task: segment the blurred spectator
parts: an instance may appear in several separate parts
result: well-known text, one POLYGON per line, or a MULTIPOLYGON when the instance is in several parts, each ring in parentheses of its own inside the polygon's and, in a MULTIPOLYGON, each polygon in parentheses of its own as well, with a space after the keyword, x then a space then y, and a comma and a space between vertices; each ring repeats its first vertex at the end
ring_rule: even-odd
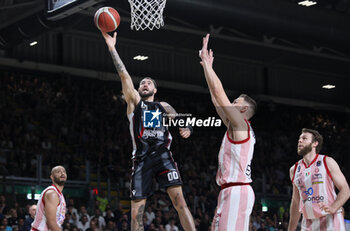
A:
POLYGON ((96 208, 95 210, 95 214, 90 218, 92 219, 96 218, 98 221, 99 228, 102 229, 106 226, 106 223, 104 217, 101 216, 101 212, 99 208, 96 208))
POLYGON ((179 230, 177 226, 175 224, 175 220, 176 219, 172 218, 168 221, 170 222, 165 226, 166 231, 177 231, 179 230))
POLYGON ((75 203, 73 198, 69 198, 68 201, 67 207, 70 208, 70 212, 73 214, 78 214, 78 211, 76 207, 75 209, 75 203))
POLYGON ((24 231, 24 219, 23 218, 19 218, 18 223, 18 227, 20 231, 24 231))
POLYGON ((113 220, 109 220, 107 223, 107 227, 105 227, 109 230, 113 231, 117 231, 118 230, 116 224, 113 220))
POLYGON ((147 210, 145 213, 147 219, 146 224, 149 225, 152 223, 155 218, 155 214, 152 210, 152 208, 153 207, 149 206, 148 205, 147 210))
POLYGON ((82 230, 83 231, 88 230, 86 229, 90 228, 90 223, 88 218, 87 215, 83 214, 85 215, 82 215, 80 221, 78 221, 77 228, 82 230))
POLYGON ((10 225, 9 227, 8 220, 6 217, 4 217, 1 222, 4 227, 5 227, 4 231, 12 231, 12 227, 10 225))
POLYGON ((4 195, 0 194, 0 214, 7 214, 9 210, 9 208, 6 203, 6 199, 4 195))
POLYGON ((82 205, 84 206, 80 206, 79 215, 78 220, 81 221, 81 218, 84 216, 86 216, 88 224, 90 221, 90 216, 87 211, 86 206, 82 205))
POLYGON ((130 228, 127 220, 123 219, 122 219, 120 227, 120 230, 118 227, 118 231, 121 230, 121 231, 125 231, 130 230, 130 228))
POLYGON ((25 219, 24 224, 23 230, 26 231, 30 231, 31 229, 31 225, 34 220, 36 213, 37 206, 38 205, 34 204, 30 206, 29 211, 30 216, 27 216, 29 217, 25 219))
POLYGON ((91 219, 89 226, 90 227, 85 230, 89 231, 93 231, 97 230, 98 231, 102 229, 100 228, 99 227, 99 223, 98 225, 97 219, 91 219))
POLYGON ((77 225, 79 220, 79 216, 77 211, 78 210, 74 208, 72 204, 68 204, 67 209, 66 216, 67 214, 69 215, 68 218, 68 222, 74 225, 77 225))
POLYGON ((106 212, 106 216, 104 218, 106 224, 108 224, 109 221, 111 221, 115 222, 116 221, 116 217, 115 219, 114 214, 111 208, 107 208, 106 212))
POLYGON ((101 212, 105 212, 107 204, 108 204, 108 200, 107 199, 104 195, 105 194, 103 190, 99 192, 101 193, 100 194, 96 196, 96 202, 98 202, 98 204, 97 205, 101 212))
POLYGON ((9 212, 8 223, 10 227, 11 225, 11 227, 15 225, 18 227, 18 217, 17 212, 15 208, 11 208, 9 212))

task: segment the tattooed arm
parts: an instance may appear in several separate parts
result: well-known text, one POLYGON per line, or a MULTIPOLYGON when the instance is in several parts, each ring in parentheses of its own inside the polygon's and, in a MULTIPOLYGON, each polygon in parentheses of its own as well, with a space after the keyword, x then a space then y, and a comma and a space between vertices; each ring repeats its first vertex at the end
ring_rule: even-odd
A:
POLYGON ((138 93, 135 89, 132 80, 123 63, 115 47, 117 34, 115 31, 113 37, 111 37, 108 33, 102 32, 102 34, 105 40, 117 71, 119 76, 120 76, 122 84, 122 90, 126 101, 128 105, 128 114, 132 112, 135 106, 139 101, 140 97, 138 93))

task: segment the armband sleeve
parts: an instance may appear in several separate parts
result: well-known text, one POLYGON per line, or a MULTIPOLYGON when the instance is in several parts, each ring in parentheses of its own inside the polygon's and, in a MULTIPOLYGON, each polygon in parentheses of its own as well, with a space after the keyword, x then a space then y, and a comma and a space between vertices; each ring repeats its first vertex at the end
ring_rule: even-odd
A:
MULTIPOLYGON (((190 131, 191 135, 192 135, 194 131, 193 132, 193 127, 190 125, 186 126, 178 126, 181 128, 188 128, 190 131)), ((186 118, 188 117, 182 116, 176 116, 174 120, 182 120, 186 121, 186 118)), ((179 124, 178 122, 177 124, 179 124)))

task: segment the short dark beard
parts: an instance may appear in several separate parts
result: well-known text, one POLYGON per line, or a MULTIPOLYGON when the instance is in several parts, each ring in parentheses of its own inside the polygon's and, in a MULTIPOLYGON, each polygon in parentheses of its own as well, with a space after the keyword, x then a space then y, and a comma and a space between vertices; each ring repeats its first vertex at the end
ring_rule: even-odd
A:
POLYGON ((312 145, 310 144, 306 146, 298 151, 298 155, 303 156, 304 156, 310 152, 311 152, 312 148, 312 145))
POLYGON ((142 91, 143 90, 140 90, 138 91, 141 98, 147 98, 154 95, 154 90, 150 91, 147 93, 143 94, 142 91))
POLYGON ((62 181, 58 179, 60 178, 55 178, 54 176, 53 182, 60 186, 64 186, 65 182, 66 181, 62 181))

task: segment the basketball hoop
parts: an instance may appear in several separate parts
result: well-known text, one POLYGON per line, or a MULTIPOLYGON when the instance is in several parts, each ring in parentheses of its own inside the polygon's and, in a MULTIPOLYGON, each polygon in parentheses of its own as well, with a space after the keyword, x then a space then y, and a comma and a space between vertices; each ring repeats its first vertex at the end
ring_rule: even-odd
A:
POLYGON ((165 7, 166 3, 166 0, 128 0, 130 4, 131 10, 131 29, 135 29, 137 30, 141 29, 144 30, 148 28, 148 29, 153 30, 153 28, 157 28, 158 29, 164 25, 163 16, 163 11, 165 7))

